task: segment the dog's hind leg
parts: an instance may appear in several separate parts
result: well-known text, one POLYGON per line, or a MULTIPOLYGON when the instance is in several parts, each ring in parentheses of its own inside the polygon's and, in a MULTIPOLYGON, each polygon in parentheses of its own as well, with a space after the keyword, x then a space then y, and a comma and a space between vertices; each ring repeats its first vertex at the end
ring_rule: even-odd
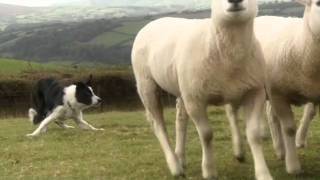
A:
POLYGON ((100 130, 105 130, 102 128, 96 128, 91 125, 83 119, 83 116, 82 112, 79 112, 75 118, 74 116, 74 120, 78 126, 82 129, 91 130, 97 131, 100 130))
POLYGON ((30 137, 37 136, 42 132, 45 132, 49 123, 57 119, 61 113, 62 107, 59 107, 57 108, 47 117, 41 122, 39 126, 33 133, 29 134, 26 135, 30 137))
POLYGON ((28 112, 29 121, 33 123, 34 121, 35 116, 38 114, 36 110, 32 108, 30 108, 28 112))

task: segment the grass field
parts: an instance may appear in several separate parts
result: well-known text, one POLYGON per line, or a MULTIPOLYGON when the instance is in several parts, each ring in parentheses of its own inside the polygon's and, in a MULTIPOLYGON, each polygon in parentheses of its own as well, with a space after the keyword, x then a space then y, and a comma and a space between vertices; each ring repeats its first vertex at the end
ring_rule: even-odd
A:
MULTIPOLYGON (((173 179, 170 175, 158 142, 152 133, 142 111, 135 112, 112 112, 101 114, 91 114, 84 117, 95 126, 105 128, 104 132, 97 132, 83 131, 78 129, 66 130, 60 129, 53 124, 45 135, 32 139, 25 137, 25 134, 29 133, 34 129, 25 118, 9 119, 0 120, 0 155, 0 171, 1 179, 11 180, 22 179, 75 179, 80 180, 84 179, 123 180, 168 180, 173 179)), ((254 174, 251 154, 247 152, 247 163, 241 164, 233 159, 228 125, 222 108, 210 108, 209 113, 214 133, 215 156, 220 179, 225 180, 249 180, 254 179, 254 174)), ((269 140, 264 143, 267 162, 275 180, 288 180, 292 179, 315 180, 320 179, 320 158, 319 154, 320 142, 320 124, 315 121, 311 130, 308 148, 303 150, 299 150, 300 159, 305 173, 297 178, 286 174, 283 162, 276 159, 269 140)), ((201 151, 196 131, 192 123, 190 123, 188 134, 187 157, 187 179, 201 179, 201 151)), ((168 109, 166 113, 168 127, 170 135, 173 139, 174 119, 175 115, 173 109, 168 109)))
POLYGON ((98 65, 93 66, 93 64, 81 64, 75 68, 74 65, 67 62, 61 62, 44 64, 12 59, 6 59, 0 58, 0 80, 15 80, 13 79, 27 80, 34 79, 30 77, 36 76, 45 77, 49 76, 56 77, 64 76, 71 77, 78 77, 87 76, 92 73, 94 76, 109 75, 118 75, 118 76, 130 74, 132 69, 128 66, 109 66, 101 64, 96 64, 98 65))
POLYGON ((133 44, 131 44, 138 31, 150 21, 146 20, 143 20, 141 21, 123 22, 122 26, 121 26, 117 28, 112 31, 106 32, 97 36, 90 41, 90 43, 102 45, 109 48, 110 47, 120 45, 127 45, 131 46, 133 44))
POLYGON ((52 64, 44 65, 37 63, 32 62, 24 61, 9 59, 0 59, 0 74, 5 75, 13 75, 18 74, 24 71, 31 70, 43 70, 43 71, 47 70, 51 70, 61 68, 63 68, 52 64))

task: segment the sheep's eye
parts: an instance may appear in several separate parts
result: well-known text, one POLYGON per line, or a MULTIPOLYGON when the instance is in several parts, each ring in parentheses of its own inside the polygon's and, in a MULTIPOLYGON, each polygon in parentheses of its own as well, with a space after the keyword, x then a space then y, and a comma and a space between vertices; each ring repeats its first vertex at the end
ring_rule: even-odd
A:
POLYGON ((320 6, 320 0, 315 3, 317 4, 315 5, 320 6))

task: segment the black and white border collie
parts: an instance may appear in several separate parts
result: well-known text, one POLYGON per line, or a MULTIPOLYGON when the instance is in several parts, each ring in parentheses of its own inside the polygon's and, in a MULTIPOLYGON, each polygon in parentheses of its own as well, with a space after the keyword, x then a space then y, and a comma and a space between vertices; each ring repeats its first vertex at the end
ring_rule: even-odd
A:
POLYGON ((97 105, 101 103, 101 99, 95 95, 91 87, 92 77, 91 75, 89 79, 86 83, 82 82, 78 82, 74 84, 65 87, 60 85, 56 80, 52 79, 43 79, 38 81, 32 93, 32 101, 33 107, 29 109, 29 118, 31 122, 36 125, 40 124, 38 128, 32 133, 26 136, 37 136, 42 132, 46 132, 48 124, 54 121, 58 125, 63 128, 73 128, 72 126, 68 126, 63 122, 68 118, 72 118, 80 128, 84 129, 95 130, 103 130, 94 127, 88 123, 83 119, 82 111, 90 107, 97 105))

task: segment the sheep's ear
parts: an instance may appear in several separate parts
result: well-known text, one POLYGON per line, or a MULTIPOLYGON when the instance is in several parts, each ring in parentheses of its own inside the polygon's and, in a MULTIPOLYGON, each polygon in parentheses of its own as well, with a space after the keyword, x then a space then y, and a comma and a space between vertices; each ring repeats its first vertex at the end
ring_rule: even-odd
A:
POLYGON ((306 6, 311 4, 311 0, 293 0, 296 2, 306 6))
POLYGON ((86 83, 89 87, 90 86, 92 85, 92 81, 93 77, 91 73, 89 77, 89 78, 86 83))

